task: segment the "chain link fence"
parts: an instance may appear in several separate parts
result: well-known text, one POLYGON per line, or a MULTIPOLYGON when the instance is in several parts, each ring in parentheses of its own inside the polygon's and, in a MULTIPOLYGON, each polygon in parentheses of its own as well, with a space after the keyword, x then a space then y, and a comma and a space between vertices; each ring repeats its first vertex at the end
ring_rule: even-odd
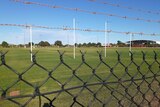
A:
MULTIPOLYGON (((142 52, 142 57, 140 62, 136 62, 134 53, 130 52, 129 59, 127 63, 121 58, 121 54, 117 52, 117 61, 111 62, 115 64, 111 67, 110 62, 107 63, 102 56, 102 52, 98 52, 99 61, 95 61, 98 63, 95 67, 90 66, 90 62, 87 62, 85 57, 86 53, 81 51, 81 60, 75 69, 67 64, 65 58, 64 59, 65 52, 58 51, 59 55, 59 63, 50 70, 39 64, 37 60, 36 61, 37 52, 33 54, 33 61, 30 66, 26 68, 21 72, 19 72, 9 65, 7 64, 5 55, 6 56, 7 52, 0 51, 0 58, 1 56, 0 69, 0 74, 1 78, 0 91, 1 96, 0 99, 0 106, 8 107, 8 103, 12 104, 9 106, 22 107, 38 106, 41 107, 61 107, 59 106, 66 107, 70 106, 77 107, 115 107, 119 106, 124 107, 160 107, 160 64, 157 53, 154 51, 153 60, 147 60, 146 53, 142 52), (3 73, 6 69, 9 72, 8 75, 14 75, 14 79, 8 78, 6 75, 4 80, 3 77, 3 73), (32 79, 39 76, 39 78, 33 81, 32 79), (6 81, 9 81, 9 83, 5 84, 6 81)), ((18 62, 16 66, 19 66, 18 62)))

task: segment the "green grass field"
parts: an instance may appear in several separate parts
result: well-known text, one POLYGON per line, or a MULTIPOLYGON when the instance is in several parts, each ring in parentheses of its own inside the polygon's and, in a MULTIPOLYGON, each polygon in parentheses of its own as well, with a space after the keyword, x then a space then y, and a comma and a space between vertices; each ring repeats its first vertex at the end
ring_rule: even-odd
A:
MULTIPOLYGON (((125 69, 128 68, 128 73, 132 76, 136 75, 135 79, 142 77, 140 73, 136 74, 137 70, 137 66, 134 65, 136 64, 130 63, 129 48, 107 48, 107 58, 104 57, 104 48, 76 48, 76 59, 73 59, 73 48, 35 48, 33 52, 39 51, 36 56, 37 62, 38 64, 43 66, 47 71, 44 70, 38 66, 34 66, 26 72, 25 71, 31 64, 30 57, 29 49, 19 48, 1 48, 2 52, 9 51, 6 55, 6 64, 10 66, 17 72, 20 74, 25 72, 22 76, 23 79, 30 83, 35 87, 40 86, 47 78, 47 83, 43 84, 40 88, 40 92, 43 93, 54 91, 61 90, 61 86, 57 82, 50 78, 48 80, 48 72, 52 72, 52 76, 62 84, 65 84, 64 88, 66 89, 71 87, 82 86, 84 82, 82 82, 73 75, 73 71, 71 71, 76 69, 76 75, 85 82, 91 84, 100 82, 100 80, 95 76, 92 77, 93 73, 91 72, 95 69, 97 76, 104 80, 108 77, 107 82, 117 81, 116 77, 112 75, 110 77, 110 68, 108 67, 100 61, 97 51, 102 51, 102 55, 103 61, 109 65, 113 70, 115 75, 124 80, 130 79, 130 76, 126 75, 125 69), (62 52, 65 51, 63 58, 65 63, 70 66, 72 70, 65 65, 60 63, 59 53, 56 51, 59 50, 62 52), (85 57, 85 61, 88 65, 84 63, 78 68, 77 68, 82 62, 82 56, 79 50, 86 51, 85 57), (123 64, 118 63, 118 60, 116 51, 120 52, 120 60, 123 64), (60 65, 56 68, 59 63, 60 65), (101 64, 98 66, 96 65, 101 64), (123 63, 125 66, 124 68, 123 63)), ((160 48, 134 48, 132 49, 134 60, 137 65, 141 65, 140 70, 144 75, 149 76, 153 75, 148 69, 147 63, 143 61, 142 51, 146 52, 146 61, 153 66, 151 66, 151 70, 155 73, 159 72, 159 65, 154 59, 154 51, 156 51, 158 59, 156 60, 160 61, 160 48)), ((3 93, 2 89, 5 90, 10 86, 16 81, 18 80, 18 76, 13 71, 9 70, 6 66, 2 65, 0 68, 0 95, 3 93)), ((80 94, 82 88, 78 88, 73 90, 68 91, 74 95, 78 95, 77 100, 86 106, 90 101, 90 106, 97 107, 102 105, 99 101, 93 98, 93 94, 85 88, 80 94)), ((63 92, 59 95, 56 93, 46 96, 51 99, 58 95, 57 99, 52 103, 56 106, 61 107, 66 106, 70 106, 73 102, 73 97, 66 92, 63 92)), ((34 93, 34 88, 22 81, 20 81, 7 90, 7 97, 9 97, 11 92, 15 91, 19 91, 21 96, 30 94, 29 95, 34 93)), ((98 89, 97 98, 104 102, 108 99, 111 95, 110 91, 103 87, 99 90, 98 90, 102 85, 97 85, 95 86, 88 86, 95 94, 98 89)), ((7 100, 0 99, 0 107, 16 107, 19 106, 7 100)), ((37 97, 31 101, 28 105, 28 107, 37 107, 39 103, 37 97)), ((20 99, 14 99, 22 104, 27 103, 28 98, 20 99)), ((111 106, 116 106, 116 102, 115 98, 111 98, 109 104, 111 106)), ((44 98, 42 98, 42 104, 49 101, 44 98)), ((110 87, 116 88, 117 84, 111 84, 110 87)), ((114 93, 121 99, 122 96, 117 93, 114 93)), ((133 85, 129 88, 133 89, 136 87, 133 85)), ((124 83, 125 86, 130 83, 124 83)), ((145 84, 142 90, 145 90, 145 84)), ((74 106, 76 107, 79 105, 75 104, 74 106)), ((122 103, 127 104, 127 101, 122 103)), ((129 90, 133 93, 135 91, 129 90)), ((123 89, 123 87, 119 86, 120 88, 123 89)), ((150 78, 148 81, 152 81, 150 78)), ((123 94, 124 90, 121 90, 123 94)))

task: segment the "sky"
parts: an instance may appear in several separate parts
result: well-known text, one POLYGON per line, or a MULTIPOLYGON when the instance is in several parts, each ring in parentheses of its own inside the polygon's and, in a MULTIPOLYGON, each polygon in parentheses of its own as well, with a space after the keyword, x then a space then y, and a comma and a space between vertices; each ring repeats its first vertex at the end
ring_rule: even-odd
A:
MULTIPOLYGON (((124 19, 120 18, 97 14, 90 14, 83 12, 67 10, 60 8, 53 9, 53 8, 46 7, 35 5, 29 5, 11 1, 13 0, 0 0, 0 24, 24 24, 37 25, 55 27, 68 27, 73 28, 73 17, 76 21, 76 28, 88 29, 92 29, 105 30, 105 22, 108 22, 108 30, 120 31, 125 32, 134 32, 155 33, 160 34, 160 23, 124 19)), ((114 4, 119 4, 120 6, 124 6, 131 7, 137 9, 141 9, 145 11, 149 11, 160 12, 160 0, 95 0, 95 2, 91 2, 88 0, 27 0, 25 1, 35 2, 52 5, 53 6, 58 6, 70 8, 77 8, 89 11, 98 12, 102 12, 111 14, 115 14, 120 16, 124 16, 154 20, 160 20, 160 14, 151 14, 134 10, 130 10, 123 8, 106 5, 99 2, 106 2, 114 4)), ((65 44, 73 44, 73 31, 53 30, 43 29, 37 28, 33 28, 33 43, 37 43, 41 41, 47 41, 52 44, 57 40, 61 40, 65 44)), ((2 41, 6 41, 11 44, 21 44, 29 42, 29 29, 18 27, 4 26, 0 26, 0 44, 2 41)), ((88 32, 76 31, 76 42, 78 43, 99 42, 104 43, 105 33, 103 32, 88 32)), ((129 41, 131 35, 119 34, 109 33, 107 40, 111 43, 115 43, 119 40, 123 42, 129 41)), ((160 36, 145 36, 136 34, 138 35, 134 35, 132 39, 136 40, 138 39, 153 40, 160 41, 160 36)))

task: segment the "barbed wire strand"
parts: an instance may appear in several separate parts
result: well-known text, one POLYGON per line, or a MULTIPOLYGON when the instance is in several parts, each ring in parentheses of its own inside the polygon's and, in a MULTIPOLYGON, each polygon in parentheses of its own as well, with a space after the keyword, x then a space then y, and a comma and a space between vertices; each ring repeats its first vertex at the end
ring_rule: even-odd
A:
POLYGON ((71 11, 73 11, 85 13, 96 15, 103 15, 111 17, 115 17, 123 19, 133 20, 140 21, 149 22, 156 23, 160 23, 160 20, 157 20, 147 19, 136 17, 138 18, 135 17, 123 16, 115 14, 112 14, 104 12, 99 12, 86 10, 79 8, 73 8, 61 6, 53 5, 45 4, 37 2, 26 1, 20 0, 11 0, 9 1, 17 2, 30 5, 37 5, 50 8, 55 9, 59 9, 57 8, 71 11))
POLYGON ((151 14, 160 15, 160 12, 157 11, 147 10, 136 8, 131 7, 118 4, 111 3, 107 1, 106 3, 106 1, 102 2, 104 1, 94 0, 88 0, 86 1, 93 2, 105 5, 109 6, 107 5, 119 8, 121 8, 134 11, 138 11, 138 12, 151 14))
POLYGON ((45 26, 33 25, 19 24, 0 24, 0 26, 8 26, 21 27, 25 27, 26 28, 31 26, 35 28, 51 29, 58 30, 65 30, 63 31, 68 30, 73 30, 87 32, 106 32, 110 33, 123 34, 127 35, 132 34, 142 35, 149 36, 160 36, 160 34, 152 33, 137 32, 130 32, 132 31, 125 32, 121 31, 107 30, 102 30, 94 29, 90 29, 86 28, 88 29, 77 28, 73 29, 75 28, 65 27, 53 27, 45 26))

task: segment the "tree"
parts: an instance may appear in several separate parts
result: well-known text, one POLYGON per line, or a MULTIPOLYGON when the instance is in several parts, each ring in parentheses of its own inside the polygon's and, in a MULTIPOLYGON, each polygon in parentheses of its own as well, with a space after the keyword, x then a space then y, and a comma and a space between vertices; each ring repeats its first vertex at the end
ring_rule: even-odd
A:
POLYGON ((41 41, 37 44, 40 46, 44 46, 44 41, 41 41))
MULTIPOLYGON (((28 45, 30 46, 31 43, 29 41, 28 45)), ((33 41, 32 43, 32 47, 34 45, 33 41)))
POLYGON ((117 45, 119 45, 123 43, 124 42, 122 42, 118 40, 117 43, 117 45))
POLYGON ((8 47, 10 45, 5 41, 2 42, 2 47, 8 47))
POLYGON ((92 43, 90 41, 87 45, 88 47, 92 46, 92 43))
POLYGON ((55 41, 54 45, 57 46, 63 46, 62 42, 58 40, 56 41, 55 41))
POLYGON ((50 46, 50 43, 46 41, 44 42, 45 46, 50 46))
POLYGON ((79 44, 75 43, 75 47, 78 47, 78 45, 79 44))
POLYGON ((82 44, 80 43, 79 42, 78 47, 82 47, 82 44))
POLYGON ((96 47, 96 43, 91 43, 91 46, 96 47))
POLYGON ((98 42, 97 45, 97 47, 101 47, 102 46, 100 42, 98 42))
POLYGON ((19 44, 18 47, 24 47, 24 45, 23 44, 19 44))
POLYGON ((126 44, 118 40, 117 43, 118 46, 121 47, 125 47, 126 45, 126 44))
POLYGON ((82 46, 87 46, 87 44, 85 43, 83 43, 82 46))
POLYGON ((43 47, 48 46, 50 46, 50 43, 46 41, 44 41, 46 42, 42 41, 38 43, 38 45, 43 47))

